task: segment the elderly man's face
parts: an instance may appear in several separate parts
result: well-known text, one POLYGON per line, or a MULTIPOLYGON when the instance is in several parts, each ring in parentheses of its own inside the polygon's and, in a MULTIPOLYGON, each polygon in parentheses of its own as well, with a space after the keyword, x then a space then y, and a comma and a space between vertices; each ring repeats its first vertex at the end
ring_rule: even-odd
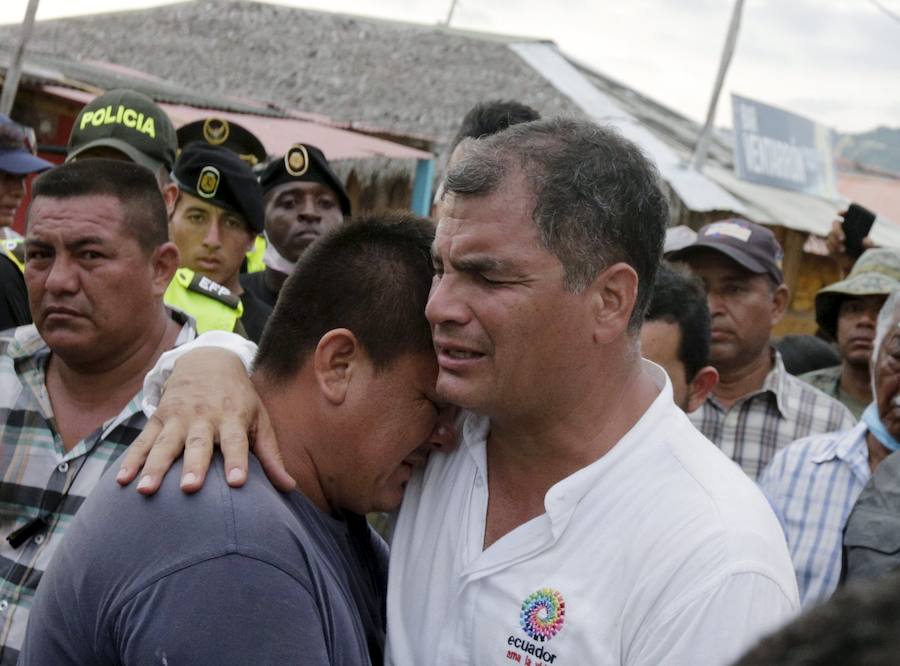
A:
POLYGON ((877 404, 880 418, 893 437, 900 439, 900 316, 895 315, 894 320, 881 345, 875 369, 875 386, 877 404))
POLYGON ((533 197, 522 174, 511 174, 496 190, 487 196, 469 197, 448 194, 433 247, 436 274, 426 310, 432 330, 440 367, 436 390, 446 400, 494 417, 527 415, 533 419, 560 402, 559 397, 569 392, 591 343, 592 328, 588 296, 571 293, 564 288, 564 269, 560 261, 540 243, 537 227, 532 218, 533 197))

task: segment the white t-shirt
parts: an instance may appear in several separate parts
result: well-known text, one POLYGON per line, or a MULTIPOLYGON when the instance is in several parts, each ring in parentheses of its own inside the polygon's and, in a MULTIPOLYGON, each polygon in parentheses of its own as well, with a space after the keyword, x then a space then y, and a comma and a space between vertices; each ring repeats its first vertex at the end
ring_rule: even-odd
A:
POLYGON ((409 482, 393 536, 388 597, 388 663, 397 666, 427 664, 595 666, 623 664, 714 666, 731 662, 764 635, 792 617, 799 607, 796 581, 782 530, 764 497, 741 470, 693 427, 673 402, 669 380, 658 366, 645 364, 663 390, 636 425, 603 457, 553 486, 545 496, 545 513, 522 525, 483 550, 487 497, 486 442, 490 421, 474 414, 467 415, 460 447, 450 455, 433 454, 425 470, 409 482))

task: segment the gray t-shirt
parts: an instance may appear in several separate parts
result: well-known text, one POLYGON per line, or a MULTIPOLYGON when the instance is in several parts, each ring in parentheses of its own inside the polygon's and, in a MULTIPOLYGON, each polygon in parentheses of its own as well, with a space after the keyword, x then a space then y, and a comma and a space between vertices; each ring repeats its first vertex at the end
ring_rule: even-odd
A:
POLYGON ((116 484, 112 467, 79 511, 38 587, 19 664, 29 665, 104 664, 190 664, 194 665, 303 664, 364 665, 383 661, 387 547, 359 515, 333 517, 322 512, 300 493, 282 494, 272 488, 255 458, 251 458, 249 479, 242 489, 230 489, 224 479, 221 459, 217 455, 202 491, 188 496, 179 489, 180 464, 171 470, 158 493, 149 499, 116 484))

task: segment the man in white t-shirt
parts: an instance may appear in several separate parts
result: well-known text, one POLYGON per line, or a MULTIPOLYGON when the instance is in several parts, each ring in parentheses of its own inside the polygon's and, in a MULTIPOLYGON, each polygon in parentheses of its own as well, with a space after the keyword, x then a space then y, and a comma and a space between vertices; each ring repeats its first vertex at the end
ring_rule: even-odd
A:
POLYGON ((557 120, 520 125, 467 146, 464 157, 449 170, 433 254, 437 273, 427 309, 440 366, 437 388, 442 397, 472 411, 464 423, 461 447, 451 456, 433 456, 424 474, 410 481, 394 532, 388 598, 389 660, 395 664, 443 663, 648 664, 725 664, 764 632, 790 617, 798 607, 796 585, 784 539, 775 517, 752 482, 693 427, 672 401, 671 385, 658 367, 640 360, 638 334, 658 262, 668 211, 653 168, 633 145, 608 130, 584 122, 557 120))
MULTIPOLYGON (((410 480, 393 535, 388 597, 388 664, 415 664, 649 664, 725 664, 794 614, 799 606, 796 583, 784 538, 773 512, 753 483, 691 424, 673 402, 671 385, 659 367, 640 359, 639 331, 660 257, 668 212, 656 170, 634 145, 613 132, 588 122, 558 119, 521 124, 467 144, 462 158, 450 168, 433 251, 436 275, 427 307, 440 369, 436 388, 442 398, 468 409, 458 450, 432 456, 425 471, 410 480)), ((216 378, 216 385, 234 386, 238 379, 216 378)))

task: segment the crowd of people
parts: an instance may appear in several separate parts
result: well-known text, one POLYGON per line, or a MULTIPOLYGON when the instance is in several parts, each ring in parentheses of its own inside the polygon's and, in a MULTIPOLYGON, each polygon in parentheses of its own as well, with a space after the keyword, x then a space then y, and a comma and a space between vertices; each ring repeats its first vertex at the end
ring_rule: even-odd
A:
POLYGON ((816 335, 791 341, 791 363, 772 334, 790 303, 779 242, 768 227, 737 218, 712 221, 676 250, 663 252, 670 211, 657 169, 636 146, 613 131, 584 120, 547 118, 518 102, 484 102, 469 111, 449 147, 429 220, 398 211, 352 215, 350 197, 320 148, 302 142, 271 158, 252 133, 216 118, 176 129, 158 104, 134 91, 113 90, 88 103, 75 120, 65 163, 57 167, 35 156, 33 131, 0 116, 0 227, 5 235, 0 270, 0 512, 0 664, 275 663, 346 664, 679 664, 852 663, 855 655, 892 655, 893 635, 860 642, 856 622, 871 622, 898 579, 859 585, 900 565, 900 463, 892 454, 900 443, 900 250, 872 247, 815 297, 816 335), (10 229, 30 174, 34 178, 24 238, 10 229), (791 649, 817 657, 791 662, 791 649))

